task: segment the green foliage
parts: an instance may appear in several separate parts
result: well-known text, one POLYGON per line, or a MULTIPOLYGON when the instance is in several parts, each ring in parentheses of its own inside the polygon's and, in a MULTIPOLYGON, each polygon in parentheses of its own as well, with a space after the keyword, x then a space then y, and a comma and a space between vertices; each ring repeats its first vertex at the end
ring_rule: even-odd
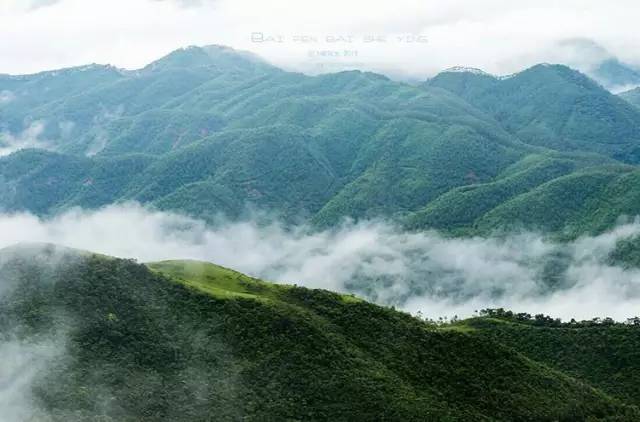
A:
POLYGON ((629 238, 625 238, 618 241, 615 248, 611 253, 609 257, 609 260, 612 265, 619 265, 628 268, 640 268, 640 236, 634 236, 629 238))
POLYGON ((20 211, 27 210, 39 215, 43 215, 74 206, 81 206, 90 208, 103 206, 115 202, 123 196, 130 181, 146 169, 153 161, 152 157, 140 155, 124 155, 111 159, 79 157, 38 150, 23 150, 13 154, 8 160, 0 160, 0 181, 6 181, 0 184, 1 201, 0 206, 4 211, 20 211))
POLYGON ((497 79, 487 75, 464 72, 445 72, 428 81, 426 85, 448 89, 494 117, 506 130, 525 142, 564 151, 576 151, 594 152, 610 156, 625 162, 636 163, 640 162, 640 150, 637 145, 640 140, 640 112, 587 77, 565 66, 541 64, 507 78, 497 79))
POLYGON ((459 324, 470 328, 473 335, 492 339, 508 346, 530 358, 546 364, 571 376, 589 383, 607 393, 628 403, 640 406, 640 392, 637 387, 640 380, 640 320, 634 317, 626 323, 617 323, 607 318, 588 321, 564 323, 543 315, 514 314, 503 310, 489 310, 484 312, 486 317, 464 321, 459 324))
POLYGON ((640 88, 634 88, 634 89, 618 94, 620 97, 628 102, 638 108, 640 108, 640 88))
POLYGON ((27 210, 43 216, 77 206, 92 208, 132 199, 163 210, 177 211, 209 221, 222 214, 235 219, 251 208, 271 212, 287 222, 310 222, 319 227, 332 227, 343 219, 391 218, 413 229, 436 229, 456 235, 479 234, 516 227, 554 232, 570 238, 583 233, 597 233, 612 227, 622 215, 635 216, 639 211, 636 166, 621 164, 640 162, 640 112, 579 73, 562 66, 539 65, 511 77, 501 79, 478 72, 444 72, 418 88, 371 73, 351 71, 313 77, 279 70, 248 54, 217 46, 180 49, 138 71, 130 72, 99 66, 15 77, 0 76, 0 90, 12 92, 17 98, 0 107, 0 127, 18 136, 28 122, 39 121, 46 127, 42 135, 57 152, 22 151, 0 159, 0 209, 6 211, 27 210))
POLYGON ((495 420, 543 421, 570 420, 636 420, 640 415, 636 409, 560 372, 523 356, 489 337, 460 330, 445 330, 391 309, 379 307, 354 298, 324 291, 269 284, 220 267, 192 261, 169 261, 143 266, 133 262, 49 247, 31 246, 2 251, 0 270, 4 288, 0 309, 0 334, 34 342, 52 336, 65 339, 64 353, 50 361, 34 380, 33 390, 36 409, 54 420, 112 420, 125 421, 186 420, 436 420, 440 421, 495 420))
POLYGON ((579 222, 581 217, 586 213, 585 204, 590 201, 595 200, 602 191, 621 174, 616 167, 612 170, 596 168, 560 177, 547 183, 524 194, 501 204, 482 217, 478 224, 481 228, 486 230, 495 227, 501 222, 512 221, 527 228, 532 228, 544 231, 559 231, 563 229, 570 230, 571 226, 567 222, 579 222))
POLYGON ((484 215, 508 200, 528 192, 548 181, 569 173, 575 170, 580 164, 576 161, 542 155, 529 155, 505 171, 503 176, 494 181, 482 184, 476 184, 453 189, 434 200, 427 207, 411 216, 407 224, 412 228, 431 227, 443 230, 461 230, 472 231, 475 223, 484 215))

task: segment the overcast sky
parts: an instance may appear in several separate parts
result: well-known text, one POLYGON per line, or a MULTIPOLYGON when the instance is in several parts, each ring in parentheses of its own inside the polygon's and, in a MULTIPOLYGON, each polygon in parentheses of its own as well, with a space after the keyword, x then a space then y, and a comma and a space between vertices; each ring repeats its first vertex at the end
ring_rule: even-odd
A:
POLYGON ((640 66, 640 6, 636 0, 599 1, 581 0, 550 1, 478 0, 111 0, 0 0, 0 73, 27 73, 94 62, 107 63, 126 68, 137 68, 179 47, 191 45, 222 44, 255 52, 277 65, 291 69, 318 72, 347 67, 358 67, 422 77, 454 65, 478 67, 496 74, 508 74, 537 62, 589 61, 603 50, 573 49, 575 39, 591 40, 627 62, 640 66))

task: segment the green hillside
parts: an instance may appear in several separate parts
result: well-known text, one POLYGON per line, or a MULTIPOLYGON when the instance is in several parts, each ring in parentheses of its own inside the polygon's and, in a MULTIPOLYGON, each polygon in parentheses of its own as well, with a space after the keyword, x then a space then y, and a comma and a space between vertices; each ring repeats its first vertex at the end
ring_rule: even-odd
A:
POLYGON ((597 65, 597 67, 590 72, 597 81, 612 91, 625 87, 636 85, 640 84, 640 71, 634 66, 623 62, 616 58, 608 58, 597 65))
POLYGON ((525 142, 564 151, 575 151, 594 152, 609 156, 625 162, 636 163, 640 162, 640 112, 584 75, 565 66, 540 64, 509 77, 499 78, 475 72, 443 72, 427 82, 424 86, 444 88, 460 96, 476 107, 494 117, 506 130, 525 142))
POLYGON ((250 209, 270 212, 288 222, 308 222, 319 228, 331 227, 346 219, 388 218, 414 229, 436 229, 461 236, 515 227, 542 230, 572 236, 609 229, 623 215, 636 216, 640 211, 634 180, 640 141, 640 112, 581 74, 563 66, 539 65, 508 78, 497 78, 481 72, 462 69, 444 72, 421 86, 412 86, 369 72, 351 71, 310 77, 277 69, 249 54, 218 46, 180 49, 135 72, 97 65, 32 75, 0 77, 0 92, 10 92, 12 101, 0 104, 0 145, 30 134, 24 131, 36 121, 44 129, 37 139, 46 142, 50 150, 22 150, 0 159, 0 211, 29 211, 46 217, 73 207, 95 208, 124 201, 136 201, 157 209, 176 211, 207 220, 222 214, 235 219, 250 209))
MULTIPOLYGON (((325 291, 270 284, 215 265, 190 261, 167 261, 144 266, 134 262, 43 245, 25 245, 0 251, 0 305, 0 341, 18 342, 26 350, 57 338, 60 349, 35 376, 29 388, 34 398, 31 409, 36 420, 103 420, 131 421, 180 420, 415 420, 486 421, 637 420, 640 416, 632 395, 604 393, 595 381, 590 386, 579 371, 575 377, 517 352, 491 337, 448 327, 440 328, 394 310, 376 306, 355 298, 325 291)), ((624 368, 634 368, 630 359, 624 368)))
POLYGON ((528 156, 506 169, 495 181, 452 189, 409 217, 406 225, 412 228, 423 228, 430 227, 461 234, 485 234, 498 229, 520 228, 539 230, 546 232, 575 233, 598 232, 614 225, 620 215, 636 215, 635 189, 617 191, 616 200, 628 206, 606 207, 606 215, 592 214, 588 206, 596 207, 599 201, 612 201, 611 190, 616 185, 633 176, 635 168, 621 165, 596 165, 596 161, 602 163, 602 158, 585 156, 580 159, 564 154, 536 154, 528 156))
POLYGON ((640 88, 634 88, 634 89, 618 94, 619 96, 630 103, 636 107, 640 108, 640 88))
POLYGON ((478 234, 488 234, 497 230, 524 229, 556 234, 561 237, 574 238, 582 234, 598 234, 616 225, 622 217, 637 216, 640 196, 637 186, 639 174, 635 167, 618 165, 585 167, 580 163, 566 158, 542 157, 529 157, 506 172, 504 176, 495 182, 456 189, 443 195, 423 209, 410 216, 407 223, 408 227, 417 228, 435 227, 443 230, 465 235, 478 234))
POLYGON ((626 324, 616 323, 607 320, 567 323, 562 324, 556 321, 538 316, 522 315, 492 311, 489 317, 466 320, 455 326, 467 328, 474 335, 489 338, 511 347, 526 356, 596 386, 604 391, 629 403, 640 405, 640 392, 636 386, 640 381, 640 320, 635 319, 626 324))

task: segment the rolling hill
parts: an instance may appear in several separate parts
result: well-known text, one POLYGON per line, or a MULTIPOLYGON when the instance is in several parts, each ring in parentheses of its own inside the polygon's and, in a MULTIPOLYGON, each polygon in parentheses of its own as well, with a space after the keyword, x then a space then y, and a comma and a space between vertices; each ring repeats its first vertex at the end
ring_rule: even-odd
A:
MULTIPOLYGON (((394 310, 369 304, 352 296, 264 282, 212 264, 192 261, 168 261, 142 265, 134 262, 48 245, 21 245, 0 251, 0 347, 23 359, 35 353, 38 370, 28 379, 19 371, 4 388, 22 388, 18 397, 31 399, 27 406, 14 401, 7 409, 15 415, 48 420, 90 420, 147 421, 179 419, 187 421, 212 420, 459 420, 516 421, 601 420, 631 421, 640 418, 632 377, 620 378, 620 388, 612 388, 605 375, 613 369, 581 359, 577 370, 556 363, 537 350, 518 352, 509 337, 503 340, 501 328, 492 329, 490 319, 483 325, 477 320, 440 327, 394 310)), ((638 330, 630 326, 623 330, 613 327, 608 333, 622 341, 607 345, 623 358, 614 370, 634 370, 636 363, 626 341, 637 341, 638 330)), ((550 333, 528 330, 528 342, 539 345, 551 334, 561 339, 549 346, 571 355, 583 344, 563 329, 550 333)))

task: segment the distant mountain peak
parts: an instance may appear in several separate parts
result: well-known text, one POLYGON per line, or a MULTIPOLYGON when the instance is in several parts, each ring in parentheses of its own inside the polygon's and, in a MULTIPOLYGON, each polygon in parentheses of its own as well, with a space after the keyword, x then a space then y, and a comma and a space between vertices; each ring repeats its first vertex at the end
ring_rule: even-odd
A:
POLYGON ((584 38, 575 38, 562 41, 558 43, 555 53, 557 58, 591 77, 611 92, 618 93, 640 84, 640 68, 633 64, 629 63, 618 57, 606 48, 593 40, 584 38))
POLYGON ((593 77, 614 92, 624 91, 632 87, 640 85, 640 70, 635 69, 615 58, 611 58, 600 63, 591 73, 593 77))
POLYGON ((444 70, 440 73, 468 73, 478 75, 482 75, 486 76, 495 77, 494 76, 480 69, 471 67, 458 66, 454 66, 444 70))
POLYGON ((175 50, 163 57, 146 66, 142 71, 155 71, 163 69, 180 68, 208 67, 221 69, 246 70, 254 70, 258 69, 263 70, 272 70, 276 69, 261 58, 253 53, 242 50, 237 50, 231 47, 213 44, 214 45, 198 46, 193 45, 175 50))
POLYGON ((563 64, 549 63, 539 63, 518 72, 501 76, 497 76, 489 73, 477 68, 460 66, 451 67, 440 72, 438 75, 455 74, 467 74, 487 77, 498 80, 504 80, 509 79, 530 73, 543 72, 553 72, 559 74, 569 75, 570 74, 586 76, 577 70, 563 64))
MULTIPOLYGON (((596 81, 578 70, 563 64, 547 63, 540 63, 513 75, 510 77, 526 77, 532 75, 540 75, 536 78, 552 77, 559 78, 574 85, 578 85, 588 89, 603 90, 605 89, 596 81)), ((539 79, 537 80, 541 81, 544 79, 539 79)))
POLYGON ((43 71, 31 74, 15 75, 0 75, 2 77, 16 80, 20 80, 38 78, 56 77, 62 75, 68 75, 77 73, 100 72, 118 73, 121 74, 125 71, 112 65, 92 63, 90 64, 70 67, 52 70, 43 71))
POLYGON ((535 70, 543 70, 541 69, 550 70, 569 70, 573 72, 578 72, 577 70, 573 69, 568 66, 563 64, 543 62, 544 63, 539 63, 532 66, 522 71, 521 73, 528 71, 535 70))

